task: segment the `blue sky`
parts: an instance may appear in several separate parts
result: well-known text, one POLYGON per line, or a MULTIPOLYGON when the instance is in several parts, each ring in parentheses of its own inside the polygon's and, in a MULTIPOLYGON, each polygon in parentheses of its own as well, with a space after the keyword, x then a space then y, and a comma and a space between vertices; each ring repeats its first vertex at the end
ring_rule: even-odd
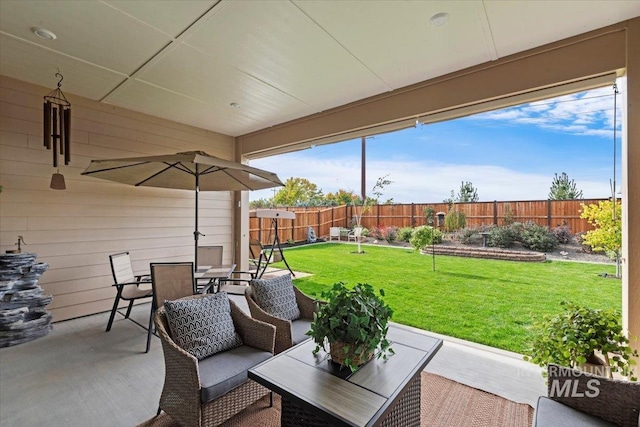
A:
MULTIPOLYGON (((458 190, 462 181, 472 181, 481 201, 502 200, 532 200, 547 199, 554 173, 566 172, 576 183, 586 199, 610 197, 610 180, 613 174, 613 91, 611 86, 439 123, 426 125, 367 138, 367 192, 371 191, 378 177, 386 175, 393 183, 384 189, 382 200, 392 198, 395 203, 439 202, 448 197, 451 189, 458 190)), ((252 161, 250 165, 276 172, 283 181, 291 177, 303 177, 316 184, 325 194, 342 188, 360 193, 361 140, 357 139, 252 161)), ((616 184, 620 192, 620 115, 621 95, 618 96, 616 184)), ((273 190, 250 192, 250 200, 272 197, 273 190)))

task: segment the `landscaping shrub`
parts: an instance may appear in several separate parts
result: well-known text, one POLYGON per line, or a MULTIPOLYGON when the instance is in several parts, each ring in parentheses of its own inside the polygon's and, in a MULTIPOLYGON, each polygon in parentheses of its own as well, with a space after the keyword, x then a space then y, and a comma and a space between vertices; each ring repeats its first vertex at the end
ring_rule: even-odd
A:
POLYGON ((487 239, 487 245, 492 247, 509 248, 514 245, 515 241, 519 240, 519 236, 518 227, 513 226, 519 223, 515 223, 511 225, 496 227, 490 230, 490 234, 487 239))
POLYGON ((531 222, 526 224, 524 230, 521 241, 524 247, 532 250, 544 252, 550 252, 558 246, 558 240, 546 226, 541 226, 531 222))
POLYGON ((398 240, 404 242, 409 242, 411 238, 413 232, 413 228, 411 227, 403 227, 398 230, 398 240))
POLYGON ((381 226, 375 227, 374 225, 369 231, 369 237, 371 237, 378 240, 382 240, 383 238, 382 233, 381 226))
POLYGON ((379 227, 379 229, 381 233, 382 239, 383 239, 389 243, 393 243, 397 238, 398 234, 397 227, 393 226, 388 227, 384 226, 385 227, 379 227))
POLYGON ((477 234, 481 231, 479 228, 475 227, 466 227, 460 231, 459 236, 460 239, 463 244, 468 244, 472 243, 473 237, 479 235, 477 234))
POLYGON ((368 237, 369 235, 369 229, 368 229, 364 227, 362 227, 361 234, 362 237, 368 237))
POLYGON ((417 250, 421 249, 432 244, 432 238, 434 243, 442 243, 442 233, 438 230, 426 225, 424 226, 417 227, 413 229, 412 236, 410 240, 410 244, 417 250))
POLYGON ((556 227, 552 229, 552 233, 556 238, 560 244, 566 244, 570 243, 570 242, 573 237, 573 232, 572 234, 568 225, 562 225, 556 227))
POLYGON ((455 209, 452 209, 446 214, 445 219, 445 230, 450 232, 458 230, 466 226, 466 217, 464 213, 460 212, 455 209))

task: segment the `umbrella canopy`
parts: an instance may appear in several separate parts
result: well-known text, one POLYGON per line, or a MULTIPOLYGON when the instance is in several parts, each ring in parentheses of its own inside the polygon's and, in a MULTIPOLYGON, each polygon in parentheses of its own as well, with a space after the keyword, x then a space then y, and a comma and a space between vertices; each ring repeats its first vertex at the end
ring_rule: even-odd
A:
POLYGON ((195 259, 197 267, 197 254, 198 238, 201 234, 198 230, 198 191, 233 191, 256 190, 270 188, 284 185, 275 173, 218 158, 199 151, 164 155, 115 159, 93 160, 82 174, 129 185, 176 189, 195 190, 195 259))
POLYGON ((163 188, 196 190, 196 181, 200 191, 212 191, 257 190, 284 185, 275 173, 242 164, 221 159, 202 152, 195 151, 166 155, 115 159, 93 160, 82 174, 108 180, 136 186, 145 186, 163 188))

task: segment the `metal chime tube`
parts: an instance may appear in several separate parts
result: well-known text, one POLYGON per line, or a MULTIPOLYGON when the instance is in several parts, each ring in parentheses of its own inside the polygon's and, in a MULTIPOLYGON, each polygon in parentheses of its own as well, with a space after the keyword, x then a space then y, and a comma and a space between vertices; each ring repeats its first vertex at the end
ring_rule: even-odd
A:
POLYGON ((70 108, 66 108, 64 111, 64 121, 63 119, 64 127, 64 162, 67 166, 70 162, 70 118, 71 120, 70 112, 70 108))
POLYGON ((52 130, 53 150, 52 148, 53 156, 53 167, 58 167, 58 148, 57 143, 58 145, 58 127, 57 112, 57 108, 53 106, 52 110, 52 114, 53 122, 52 130))
POLYGON ((64 155, 64 146, 63 142, 64 126, 64 108, 61 104, 58 109, 59 115, 59 120, 58 124, 59 126, 59 134, 57 135, 59 144, 60 155, 64 155))
POLYGON ((44 147, 50 150, 51 146, 51 104, 49 101, 45 101, 43 111, 44 111, 43 124, 44 122, 43 137, 44 147))

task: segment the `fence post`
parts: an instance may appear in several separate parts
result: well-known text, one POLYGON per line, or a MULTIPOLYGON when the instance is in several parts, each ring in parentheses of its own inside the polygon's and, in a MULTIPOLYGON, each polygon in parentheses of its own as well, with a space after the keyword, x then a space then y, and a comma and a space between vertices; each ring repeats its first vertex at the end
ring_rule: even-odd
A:
POLYGON ((258 227, 259 225, 258 232, 258 240, 262 243, 262 229, 263 225, 262 222, 262 218, 258 218, 258 227))
POLYGON ((334 223, 334 213, 335 207, 331 207, 331 227, 335 226, 334 223))
POLYGON ((321 211, 322 210, 318 209, 317 214, 317 232, 318 236, 320 235, 321 219, 321 211))
POLYGON ((411 227, 415 227, 414 209, 415 206, 414 203, 411 203, 411 227))
POLYGON ((379 224, 380 226, 380 207, 377 203, 376 205, 376 222, 377 220, 376 228, 379 224))
POLYGON ((547 202, 547 225, 550 229, 551 228, 552 218, 551 220, 552 210, 551 205, 552 201, 550 198, 547 202))
POLYGON ((493 224, 496 225, 498 224, 498 215, 497 202, 498 201, 494 200, 493 205, 493 224))

